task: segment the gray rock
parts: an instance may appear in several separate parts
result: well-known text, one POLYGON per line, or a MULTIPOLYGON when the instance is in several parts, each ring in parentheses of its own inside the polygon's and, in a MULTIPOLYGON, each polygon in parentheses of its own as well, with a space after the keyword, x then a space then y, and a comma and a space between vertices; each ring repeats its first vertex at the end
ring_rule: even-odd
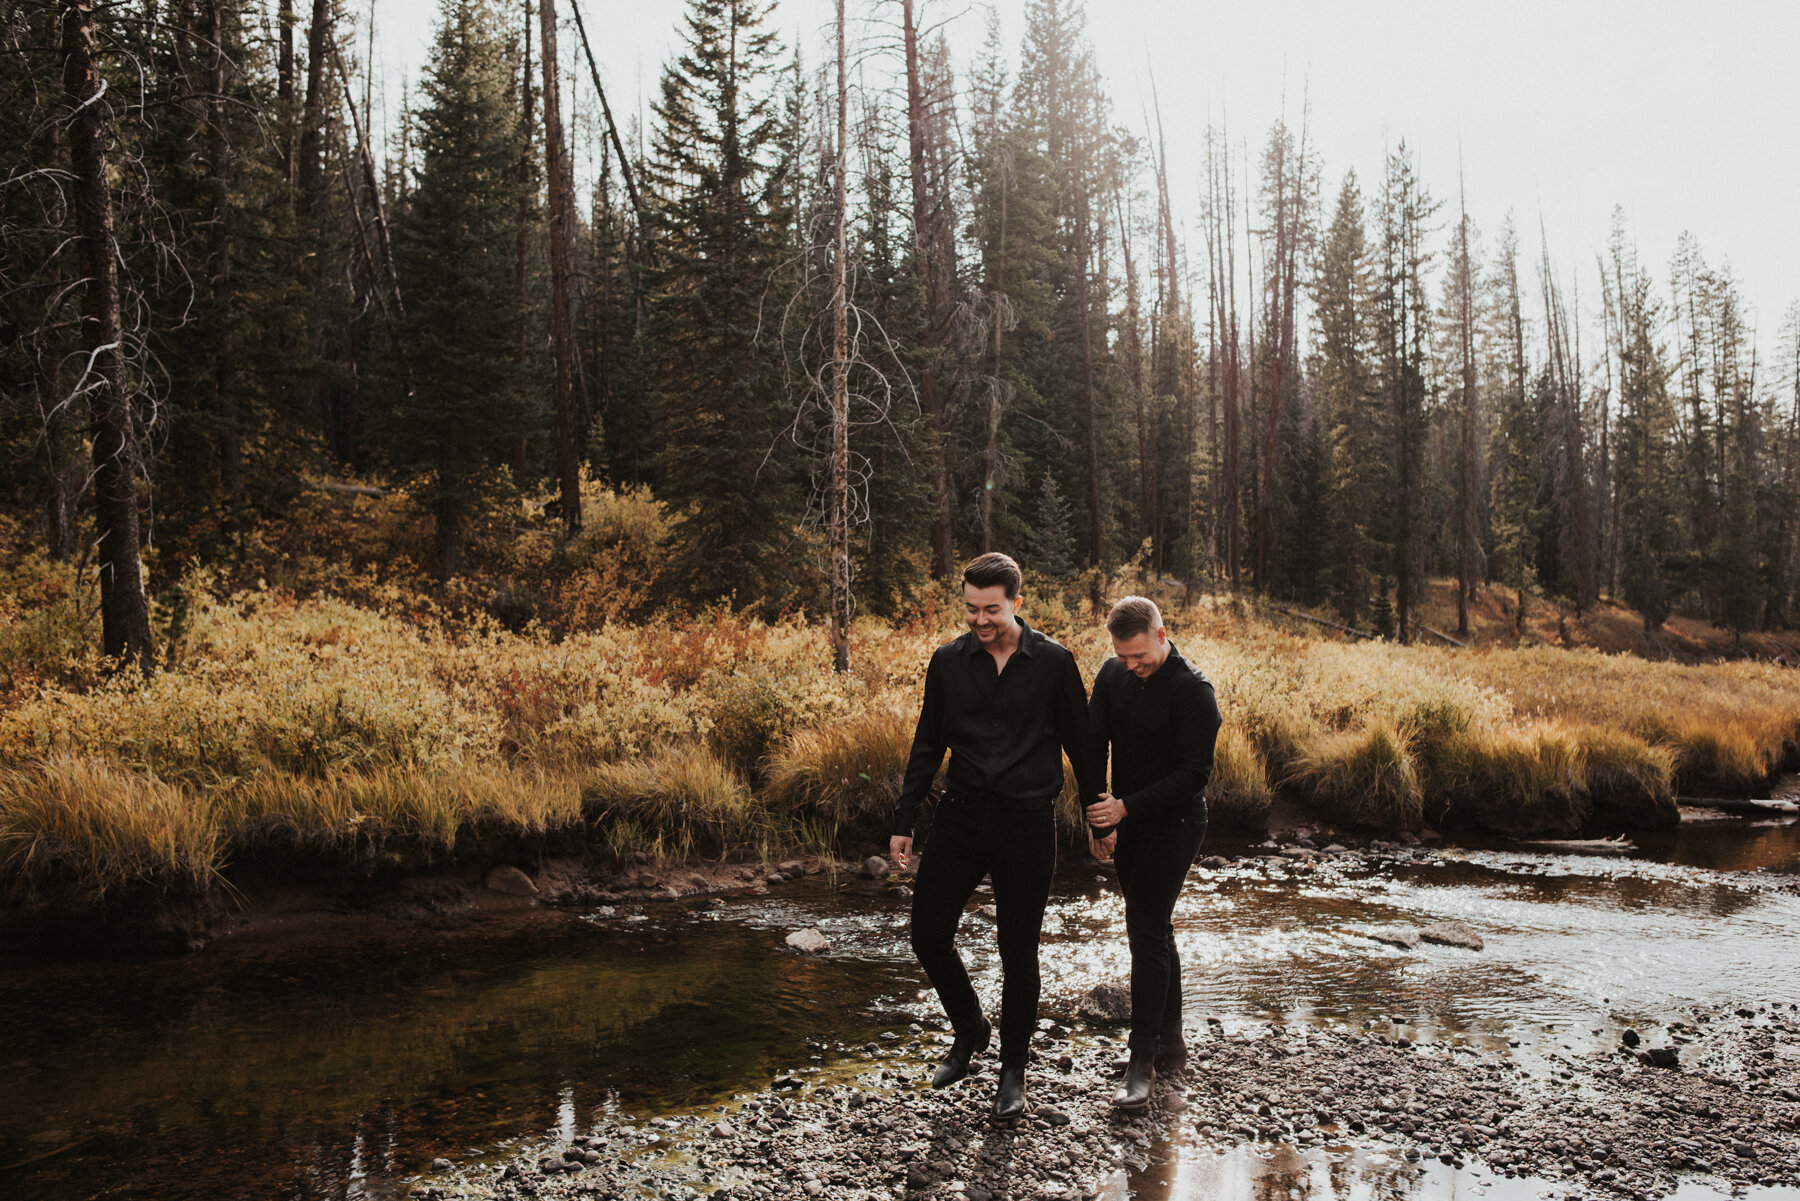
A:
POLYGON ((431 1170, 435 1172, 445 1172, 453 1170, 454 1166, 453 1162, 446 1158, 439 1157, 433 1160, 431 1166, 431 1170))
POLYGON ((1422 936, 1419 931, 1409 927, 1401 927, 1392 929, 1373 930, 1368 933, 1369 937, 1378 942, 1408 950, 1414 949, 1419 945, 1422 936))
POLYGON ((1679 1068, 1680 1064, 1679 1055, 1677 1049, 1672 1047, 1660 1047, 1641 1050, 1638 1054, 1641 1062, 1654 1067, 1669 1069, 1679 1068))
POLYGON ((1419 930, 1419 937, 1427 942, 1479 951, 1485 947, 1481 935, 1466 923, 1458 919, 1446 919, 1419 930))
POLYGON ((786 945, 802 953, 814 955, 821 954, 830 949, 830 943, 818 930, 811 928, 791 932, 785 939, 786 945))
POLYGON ((1090 1020, 1105 1023, 1124 1023, 1129 1021, 1131 1009, 1129 985, 1118 982, 1109 982, 1093 986, 1080 999, 1077 1009, 1079 1015, 1090 1020))
POLYGON ((891 866, 886 859, 878 855, 872 855, 862 863, 861 873, 864 877, 874 879, 884 878, 890 874, 891 866))
POLYGON ((515 867, 508 865, 502 865, 491 869, 486 876, 486 887, 490 890, 513 896, 527 897, 535 895, 539 892, 538 887, 526 873, 515 867))

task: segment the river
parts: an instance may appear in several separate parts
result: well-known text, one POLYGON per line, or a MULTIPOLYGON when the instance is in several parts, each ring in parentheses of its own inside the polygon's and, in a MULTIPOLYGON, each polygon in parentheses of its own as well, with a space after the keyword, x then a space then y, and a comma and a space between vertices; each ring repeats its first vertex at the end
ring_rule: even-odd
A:
MULTIPOLYGON (((295 930, 226 937, 185 958, 13 952, 0 961, 0 1194, 17 1201, 266 1197, 324 1201, 405 1196, 434 1158, 501 1158, 541 1140, 567 1139, 598 1122, 699 1111, 786 1073, 856 1069, 867 1047, 935 1013, 906 944, 906 902, 881 883, 815 875, 761 895, 582 911, 541 909, 521 918, 404 923, 343 914, 295 930), (814 926, 833 942, 829 955, 806 959, 780 949, 785 933, 814 926)), ((1433 853, 1413 862, 1306 872, 1253 860, 1194 874, 1177 915, 1190 1029, 1242 1030, 1273 1023, 1383 1023, 1415 1040, 1466 1043, 1529 1063, 1617 1043, 1623 1028, 1654 1029, 1695 1008, 1799 1001, 1800 821, 1732 819, 1687 822, 1622 859, 1476 847, 1433 853), (1486 937, 1483 953, 1428 946, 1403 953, 1367 937, 1372 929, 1462 917, 1486 937)), ((1224 1157, 1195 1155, 1176 1143, 1158 1147, 1131 1184, 1144 1201, 1213 1197, 1535 1196, 1534 1184, 1471 1168, 1419 1167, 1367 1151, 1328 1159, 1315 1149, 1251 1146, 1224 1157)), ((1106 871, 1065 863, 1046 923, 1044 1013, 1068 1021, 1085 986, 1125 973, 1121 903, 1106 871)), ((997 1006, 998 962, 986 938, 968 938, 977 985, 997 1006)), ((1719 1195, 1701 1179, 1682 1186, 1681 1201, 1719 1195)), ((1205 853, 1244 853, 1248 847, 1220 840, 1205 853)))

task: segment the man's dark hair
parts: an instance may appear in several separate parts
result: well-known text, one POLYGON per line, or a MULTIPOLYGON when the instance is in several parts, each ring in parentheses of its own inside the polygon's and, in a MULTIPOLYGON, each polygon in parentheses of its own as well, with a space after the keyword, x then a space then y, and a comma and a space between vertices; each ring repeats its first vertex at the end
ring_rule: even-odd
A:
POLYGON ((1106 626, 1112 638, 1123 641, 1162 628, 1163 622, 1159 609, 1153 601, 1140 596, 1126 596, 1113 605, 1106 620, 1106 626))
POLYGON ((1016 561, 1003 553, 991 552, 977 556, 966 564, 963 575, 963 582, 967 585, 980 589, 1002 586, 1008 599, 1015 599, 1019 596, 1022 584, 1021 571, 1016 561))

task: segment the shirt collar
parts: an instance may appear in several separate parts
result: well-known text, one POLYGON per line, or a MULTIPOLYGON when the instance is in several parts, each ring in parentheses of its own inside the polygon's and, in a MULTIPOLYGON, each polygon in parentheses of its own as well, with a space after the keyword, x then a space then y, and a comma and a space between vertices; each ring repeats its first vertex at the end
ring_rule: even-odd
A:
MULTIPOLYGON (((1018 645, 1014 653, 1024 654, 1027 658, 1032 657, 1038 641, 1045 636, 1031 628, 1023 617, 1015 614, 1015 619, 1021 628, 1018 645)), ((970 630, 963 636, 966 640, 965 653, 971 656, 986 652, 974 631, 970 630)))

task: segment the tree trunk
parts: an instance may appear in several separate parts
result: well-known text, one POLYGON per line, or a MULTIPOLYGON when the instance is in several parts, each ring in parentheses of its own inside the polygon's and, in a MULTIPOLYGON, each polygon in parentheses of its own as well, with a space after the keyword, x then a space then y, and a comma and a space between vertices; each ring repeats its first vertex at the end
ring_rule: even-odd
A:
POLYGON ((232 303, 231 264, 231 216, 230 193, 233 171, 225 107, 227 76, 225 0, 212 0, 210 7, 211 56, 208 137, 214 197, 210 243, 210 271, 214 306, 219 326, 214 332, 212 372, 220 427, 221 481, 225 495, 228 528, 236 551, 241 554, 243 529, 243 498, 240 413, 233 371, 236 356, 224 329, 232 303))
POLYGON ((88 396, 104 652, 121 666, 134 665, 146 673, 152 668, 152 646, 140 556, 136 482, 138 459, 125 380, 120 303, 106 153, 111 123, 104 82, 96 62, 95 0, 64 0, 61 37, 64 93, 69 107, 70 166, 74 180, 74 215, 83 277, 82 339, 88 360, 78 389, 88 396))
MULTIPOLYGON (((522 55, 519 141, 517 227, 515 232, 514 303, 518 316, 513 359, 523 378, 523 369, 527 356, 529 334, 525 303, 529 242, 533 198, 530 192, 532 141, 534 129, 533 105, 531 29, 531 0, 523 0, 521 48, 522 55)), ((515 487, 525 487, 529 470, 527 434, 523 430, 514 438, 510 456, 515 487)))
POLYGON ((298 211, 304 215, 313 212, 322 191, 322 153, 326 47, 332 22, 332 0, 314 0, 308 39, 307 81, 295 173, 298 211))
POLYGON ((295 22, 293 0, 278 0, 278 17, 277 97, 279 102, 282 134, 280 141, 284 175, 290 192, 295 187, 296 149, 293 126, 294 115, 291 108, 294 96, 294 50, 293 29, 295 22))
POLYGON ((540 0, 540 24, 544 85, 544 118, 548 188, 551 280, 551 328, 555 369, 555 452, 564 532, 572 534, 581 528, 579 463, 573 389, 574 342, 571 301, 574 231, 572 171, 560 116, 555 0, 540 0))
POLYGON ((844 0, 836 0, 836 138, 834 172, 835 229, 832 280, 833 350, 829 508, 831 637, 835 672, 848 671, 848 632, 850 613, 848 458, 848 388, 849 356, 847 279, 847 105, 846 29, 844 0))
POLYGON ((939 358, 949 319, 944 300, 948 292, 948 281, 940 278, 939 257, 935 252, 926 153, 926 117, 919 49, 912 0, 902 0, 903 33, 907 78, 907 107, 916 268, 923 278, 926 306, 923 345, 925 361, 921 382, 921 399, 930 428, 931 444, 928 453, 928 476, 934 502, 930 535, 936 577, 948 583, 954 576, 954 548, 939 358))

